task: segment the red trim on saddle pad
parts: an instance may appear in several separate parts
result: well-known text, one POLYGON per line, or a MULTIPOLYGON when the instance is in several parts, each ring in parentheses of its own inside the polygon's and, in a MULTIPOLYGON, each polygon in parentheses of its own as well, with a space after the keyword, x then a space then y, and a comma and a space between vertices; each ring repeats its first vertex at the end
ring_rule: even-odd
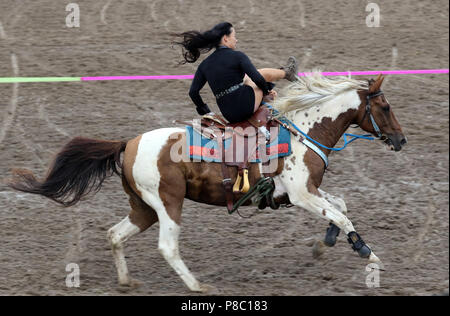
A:
MULTIPOLYGON (((189 146, 189 154, 191 157, 194 156, 210 159, 219 159, 219 151, 217 151, 213 148, 204 147, 200 146, 189 146)), ((285 143, 284 144, 280 144, 268 147, 266 147, 266 155, 271 157, 275 155, 285 154, 289 153, 289 144, 285 143)), ((251 159, 259 159, 260 157, 259 151, 256 152, 256 157, 252 157, 251 159)), ((275 158, 277 157, 272 157, 275 158)))

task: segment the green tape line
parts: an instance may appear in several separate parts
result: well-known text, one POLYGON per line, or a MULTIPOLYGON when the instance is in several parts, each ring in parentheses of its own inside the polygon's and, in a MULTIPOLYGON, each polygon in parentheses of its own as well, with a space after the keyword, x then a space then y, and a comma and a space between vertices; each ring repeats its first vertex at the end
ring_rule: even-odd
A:
POLYGON ((0 76, 0 83, 19 83, 40 82, 66 82, 81 81, 81 77, 17 77, 1 78, 0 76))

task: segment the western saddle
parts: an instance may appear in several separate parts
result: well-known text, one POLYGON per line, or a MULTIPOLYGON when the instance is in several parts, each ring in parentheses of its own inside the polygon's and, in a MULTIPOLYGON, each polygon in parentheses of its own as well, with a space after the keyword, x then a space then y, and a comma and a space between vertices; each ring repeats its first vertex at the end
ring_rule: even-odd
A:
POLYGON ((278 136, 279 131, 278 124, 278 120, 273 118, 272 109, 266 106, 260 106, 256 112, 246 121, 231 124, 220 115, 215 114, 202 116, 200 125, 191 124, 196 131, 205 137, 217 141, 219 148, 219 153, 222 155, 221 162, 223 177, 223 184, 225 191, 227 203, 227 207, 229 211, 233 208, 233 193, 246 193, 250 188, 248 177, 248 170, 251 160, 256 158, 260 159, 263 164, 268 162, 268 157, 266 151, 266 144, 275 140, 278 136), (228 166, 238 167, 238 173, 236 181, 232 188, 228 166), (224 150, 226 140, 231 144, 224 150))

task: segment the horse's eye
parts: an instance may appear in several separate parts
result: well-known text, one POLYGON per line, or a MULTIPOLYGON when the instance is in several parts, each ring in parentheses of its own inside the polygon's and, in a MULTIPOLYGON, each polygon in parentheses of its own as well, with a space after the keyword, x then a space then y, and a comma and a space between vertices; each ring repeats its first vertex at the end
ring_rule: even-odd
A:
POLYGON ((389 112, 390 110, 390 105, 388 105, 383 107, 382 106, 382 110, 386 112, 389 112))

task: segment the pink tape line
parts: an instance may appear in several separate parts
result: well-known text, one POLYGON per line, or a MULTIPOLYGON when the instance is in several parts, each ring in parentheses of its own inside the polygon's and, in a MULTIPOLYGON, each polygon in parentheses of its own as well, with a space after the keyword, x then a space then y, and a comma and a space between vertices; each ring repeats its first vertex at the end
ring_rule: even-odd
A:
MULTIPOLYGON (((449 69, 427 69, 425 70, 398 70, 376 71, 359 71, 337 72, 322 72, 322 75, 326 76, 330 76, 365 75, 374 75, 383 74, 387 75, 392 74, 392 75, 407 74, 442 74, 449 73, 449 69)), ((194 75, 164 75, 160 76, 113 76, 91 77, 82 77, 81 80, 84 81, 94 81, 127 80, 162 80, 185 79, 193 79, 194 75)), ((310 72, 303 73, 298 73, 299 76, 307 76, 313 74, 310 72)))
MULTIPOLYGON (((383 74, 387 75, 390 74, 394 75, 407 74, 442 74, 449 73, 449 69, 427 69, 425 70, 398 70, 376 71, 356 71, 350 72, 352 71, 344 72, 322 72, 322 75, 327 76, 336 76, 357 75, 374 75, 383 74)), ((299 76, 307 76, 313 73, 299 73, 299 76)))
POLYGON ((193 79, 195 75, 164 75, 160 76, 113 76, 91 77, 82 77, 81 80, 84 81, 94 81, 115 80, 154 80, 187 79, 193 79))

